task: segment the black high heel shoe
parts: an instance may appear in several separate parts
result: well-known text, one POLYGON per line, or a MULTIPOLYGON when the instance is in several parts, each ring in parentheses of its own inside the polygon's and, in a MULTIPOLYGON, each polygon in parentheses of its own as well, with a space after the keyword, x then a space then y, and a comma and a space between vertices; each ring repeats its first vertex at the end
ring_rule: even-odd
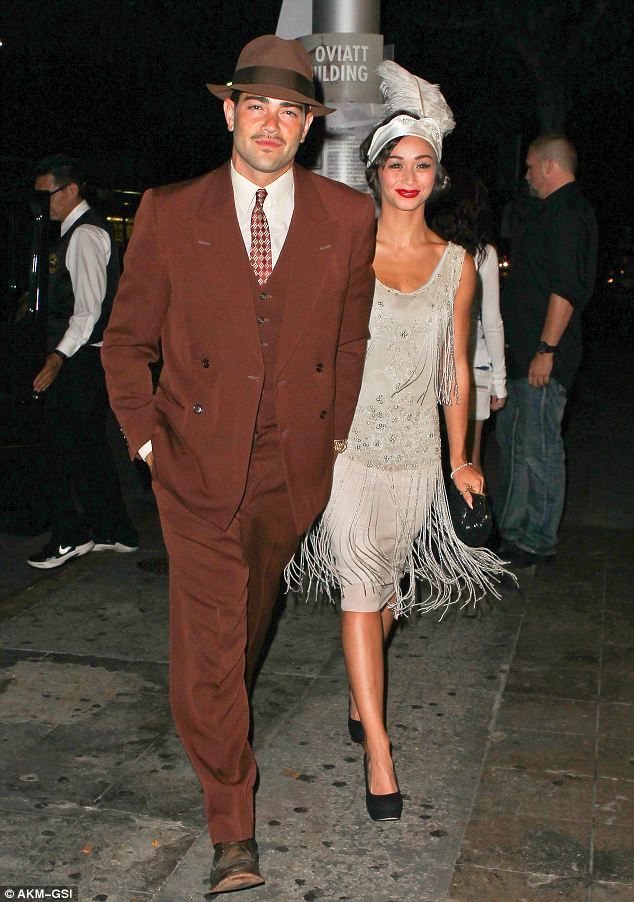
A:
POLYGON ((349 713, 348 716, 348 729, 349 735, 352 741, 358 744, 363 744, 365 740, 365 732, 361 721, 351 718, 349 713))
POLYGON ((376 795, 371 793, 369 789, 367 754, 364 754, 364 770, 366 794, 366 805, 368 813, 371 819, 375 821, 386 821, 399 820, 402 814, 403 800, 400 789, 393 793, 376 795))

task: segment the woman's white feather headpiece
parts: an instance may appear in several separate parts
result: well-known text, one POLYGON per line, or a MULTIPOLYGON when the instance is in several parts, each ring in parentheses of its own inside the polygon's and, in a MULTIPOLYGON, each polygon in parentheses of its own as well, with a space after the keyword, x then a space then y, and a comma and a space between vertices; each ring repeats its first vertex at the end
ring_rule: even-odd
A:
POLYGON ((375 131, 368 153, 366 165, 370 167, 387 143, 394 138, 412 135, 423 138, 434 148, 438 162, 441 158, 443 138, 453 130, 455 123, 452 113, 438 86, 430 83, 410 73, 393 61, 388 60, 381 63, 376 70, 382 79, 381 88, 388 112, 392 113, 404 110, 413 115, 400 115, 375 131))

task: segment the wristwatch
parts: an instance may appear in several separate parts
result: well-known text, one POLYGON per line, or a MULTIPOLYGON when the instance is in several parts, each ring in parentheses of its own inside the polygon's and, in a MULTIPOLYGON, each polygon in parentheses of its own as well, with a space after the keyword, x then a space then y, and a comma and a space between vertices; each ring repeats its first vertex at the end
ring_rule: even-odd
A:
POLYGON ((552 353, 556 353, 558 349, 558 346, 549 344, 543 340, 539 342, 537 348, 537 353, 540 354, 552 353))

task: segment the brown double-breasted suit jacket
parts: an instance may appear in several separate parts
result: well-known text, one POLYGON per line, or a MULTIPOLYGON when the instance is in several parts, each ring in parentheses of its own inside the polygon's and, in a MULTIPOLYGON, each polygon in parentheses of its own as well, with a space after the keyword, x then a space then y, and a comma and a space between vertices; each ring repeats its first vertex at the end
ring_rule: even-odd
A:
MULTIPOLYGON (((102 352, 111 402, 133 457, 148 439, 152 440, 155 478, 186 506, 226 530, 243 499, 265 371, 254 309, 253 275, 236 216, 228 163, 216 170, 192 181, 147 191, 140 206, 102 352), (158 386, 154 394, 148 364, 158 359, 162 351, 163 365, 158 386)), ((373 285, 374 211, 370 198, 295 165, 294 213, 278 266, 282 266, 287 288, 274 374, 275 407, 285 475, 298 534, 304 532, 326 503, 332 486, 333 440, 347 438, 362 378, 373 285)))

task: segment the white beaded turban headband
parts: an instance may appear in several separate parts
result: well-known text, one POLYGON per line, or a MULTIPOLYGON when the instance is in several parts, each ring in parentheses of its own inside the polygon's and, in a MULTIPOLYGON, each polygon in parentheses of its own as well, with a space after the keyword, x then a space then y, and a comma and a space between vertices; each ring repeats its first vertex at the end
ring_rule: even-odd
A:
POLYGON ((419 117, 405 114, 397 116, 376 130, 368 151, 366 166, 371 166, 385 146, 393 139, 408 136, 421 137, 431 145, 439 162, 441 158, 443 138, 453 130, 455 122, 451 111, 438 87, 410 73, 393 61, 388 60, 381 63, 377 68, 377 72, 382 79, 381 90, 384 96, 387 110, 391 113, 404 110, 419 117))

